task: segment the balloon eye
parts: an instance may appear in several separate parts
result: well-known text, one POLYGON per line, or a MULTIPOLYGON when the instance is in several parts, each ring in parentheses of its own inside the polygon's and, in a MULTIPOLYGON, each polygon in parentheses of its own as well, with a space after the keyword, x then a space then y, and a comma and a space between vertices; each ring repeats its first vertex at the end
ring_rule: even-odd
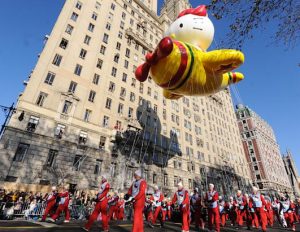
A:
POLYGON ((183 26, 182 22, 179 26, 180 26, 181 29, 183 26))

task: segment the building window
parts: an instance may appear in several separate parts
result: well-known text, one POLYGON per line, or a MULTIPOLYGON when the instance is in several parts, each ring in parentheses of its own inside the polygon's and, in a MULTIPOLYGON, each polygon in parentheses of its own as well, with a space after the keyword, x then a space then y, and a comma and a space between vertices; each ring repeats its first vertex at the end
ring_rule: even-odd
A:
POLYGON ((53 84, 55 77, 55 73, 49 72, 48 73, 44 82, 45 83, 51 85, 53 84))
POLYGON ((14 161, 19 162, 23 162, 24 158, 26 155, 28 151, 30 145, 28 144, 23 143, 19 143, 19 144, 14 157, 13 160, 14 161))
POLYGON ((124 29, 125 24, 124 21, 121 21, 120 26, 121 29, 124 29))
POLYGON ((105 136, 100 136, 99 148, 103 149, 104 147, 105 149, 106 137, 105 136))
POLYGON ((118 114, 122 114, 121 115, 123 114, 123 110, 124 106, 122 103, 119 103, 118 108, 118 114))
POLYGON ((103 60, 102 60, 98 58, 97 64, 96 67, 100 69, 101 69, 103 64, 103 60))
POLYGON ((87 35, 86 35, 84 39, 84 43, 88 45, 90 44, 91 37, 87 35))
POLYGON ((102 45, 101 44, 100 53, 104 55, 106 50, 106 47, 102 45))
POLYGON ((72 102, 65 100, 63 108, 62 113, 67 114, 70 112, 72 104, 72 102))
POLYGON ((68 24, 66 28, 65 32, 71 35, 74 28, 74 27, 69 24, 68 24))
POLYGON ((74 12, 73 12, 71 16, 71 19, 76 22, 78 17, 78 14, 74 12))
POLYGON ((128 60, 125 60, 124 65, 125 68, 128 68, 129 64, 128 60))
POLYGON ((111 75, 114 77, 116 77, 117 73, 117 70, 114 66, 112 69, 111 75))
POLYGON ((87 52, 85 49, 81 49, 79 56, 80 58, 85 59, 87 52))
POLYGON ((122 12, 122 19, 125 20, 126 18, 126 13, 124 12, 122 12))
POLYGON ((109 23, 106 24, 106 29, 109 30, 111 30, 111 24, 109 23))
POLYGON ((111 5, 111 9, 114 10, 115 10, 116 5, 113 3, 111 5))
POLYGON ((153 181, 152 179, 153 184, 156 184, 157 182, 157 174, 155 173, 153 173, 153 181))
POLYGON ((96 158, 96 162, 94 172, 95 175, 99 175, 101 172, 102 166, 102 162, 104 161, 97 159, 96 158))
POLYGON ((143 94, 144 86, 145 85, 141 82, 140 81, 139 91, 142 95, 143 94))
POLYGON ((133 26, 134 24, 134 20, 132 19, 130 19, 130 25, 133 26))
POLYGON ((39 118, 34 116, 31 116, 28 122, 26 130, 29 132, 34 132, 36 129, 39 122, 39 118))
POLYGON ((46 163, 47 168, 48 167, 53 167, 53 166, 55 162, 55 160, 58 154, 58 151, 56 150, 50 149, 48 155, 46 163))
POLYGON ((76 4, 76 8, 80 10, 81 10, 82 6, 82 3, 78 1, 76 4))
POLYGON ((124 34, 120 31, 119 30, 118 37, 118 38, 122 39, 123 35, 124 34))
POLYGON ((58 54, 56 54, 52 62, 52 64, 57 65, 55 66, 59 66, 61 62, 62 58, 62 56, 58 54))
POLYGON ((116 177, 117 171, 116 173, 117 164, 113 162, 112 161, 110 168, 110 176, 112 177, 116 177))
POLYGON ((106 107, 107 109, 111 109, 112 101, 112 99, 108 98, 107 97, 106 103, 106 107))
POLYGON ((126 48, 125 56, 129 58, 130 58, 130 49, 126 48))
POLYGON ((108 127, 109 125, 109 117, 108 116, 104 116, 103 119, 102 127, 103 126, 104 127, 108 127))
POLYGON ((133 108, 129 107, 128 114, 128 118, 132 118, 133 116, 133 108))
POLYGON ((92 32, 94 31, 95 25, 91 23, 90 23, 88 27, 88 30, 92 32))
POLYGON ((72 81, 71 80, 69 87, 68 92, 74 93, 76 89, 77 85, 77 83, 72 81))
POLYGON ((123 73, 122 80, 124 82, 128 81, 127 80, 127 74, 125 73, 123 73))
POLYGON ((45 100, 48 95, 47 93, 41 92, 40 93, 37 99, 36 104, 37 105, 41 107, 43 106, 45 100))
POLYGON ((74 74, 80 76, 81 75, 82 67, 81 65, 77 64, 74 71, 74 74))
POLYGON ((84 120, 85 122, 89 122, 91 113, 92 113, 92 111, 88 109, 86 109, 84 116, 84 120))
POLYGON ((81 144, 86 144, 87 140, 87 138, 88 134, 86 132, 82 131, 81 131, 79 135, 78 143, 81 144))
POLYGON ((261 180, 261 176, 260 175, 256 175, 256 179, 259 180, 261 180))
POLYGON ((60 47, 63 49, 66 49, 68 44, 68 40, 67 40, 63 38, 62 39, 59 46, 60 47))
POLYGON ((54 135, 59 139, 61 139, 63 134, 64 134, 65 128, 65 126, 61 124, 58 124, 56 128, 55 129, 54 135))
POLYGON ((130 94, 130 101, 133 102, 135 101, 135 95, 132 91, 130 94))
POLYGON ((114 57, 114 62, 118 63, 119 59, 119 54, 116 54, 114 57))
POLYGON ((95 5, 95 8, 98 10, 100 10, 101 6, 101 4, 97 1, 95 5))
POLYGON ((157 113, 157 108, 158 110, 157 105, 156 106, 155 103, 153 108, 155 113, 157 113))
POLYGON ((96 14, 98 13, 93 12, 92 17, 92 19, 97 20, 98 15, 96 14))
POLYGON ((95 102, 94 101, 96 95, 96 92, 92 90, 91 90, 89 94, 89 98, 87 99, 91 102, 95 102))
POLYGON ((149 87, 148 86, 147 93, 150 97, 151 95, 151 88, 149 87))
POLYGON ((126 96, 126 89, 122 87, 121 86, 120 96, 121 98, 125 98, 126 96))
POLYGON ((131 86, 134 87, 136 86, 136 79, 134 78, 132 78, 132 81, 131 86))
POLYGON ((103 41, 103 42, 107 44, 108 42, 109 35, 105 33, 104 32, 103 41))
POLYGON ((168 186, 168 175, 166 174, 164 174, 164 186, 168 186))
POLYGON ((82 155, 76 155, 74 161, 73 162, 73 166, 75 169, 75 171, 79 171, 80 169, 81 164, 82 160, 82 155))
POLYGON ((117 42, 116 47, 117 50, 120 50, 121 48, 121 43, 117 42))
POLYGON ((109 90, 110 92, 114 92, 115 90, 115 83, 114 82, 110 82, 109 85, 109 90))
POLYGON ((98 85, 99 84, 100 76, 99 74, 94 74, 93 80, 93 84, 98 85))

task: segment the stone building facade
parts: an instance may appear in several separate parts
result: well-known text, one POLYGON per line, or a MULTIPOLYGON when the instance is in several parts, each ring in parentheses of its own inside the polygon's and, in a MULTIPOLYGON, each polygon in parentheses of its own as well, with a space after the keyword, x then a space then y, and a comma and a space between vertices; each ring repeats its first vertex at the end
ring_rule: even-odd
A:
POLYGON ((186 188, 191 189, 196 186, 203 188, 210 182, 214 182, 219 190, 227 194, 239 188, 246 189, 249 183, 250 175, 243 149, 230 93, 228 89, 210 97, 185 97, 176 101, 164 99, 160 88, 150 79, 140 84, 134 77, 135 68, 143 62, 146 53, 153 50, 163 36, 165 30, 173 19, 183 8, 190 5, 187 0, 177 1, 166 0, 160 16, 157 15, 157 1, 121 0, 102 1, 97 0, 66 1, 24 90, 19 96, 15 113, 10 120, 0 143, 0 180, 18 183, 28 183, 45 185, 66 182, 79 189, 96 187, 101 173, 109 174, 113 188, 121 190, 130 186, 135 168, 141 167, 150 187, 157 184, 167 192, 174 191, 178 182, 182 180, 186 188))
POLYGON ((273 130, 271 126, 256 113, 248 107, 241 105, 237 106, 236 114, 245 152, 249 167, 253 184, 259 187, 259 189, 268 193, 283 192, 287 191, 291 193, 292 191, 290 183, 288 179, 282 159, 279 146, 276 141, 276 138, 273 130))

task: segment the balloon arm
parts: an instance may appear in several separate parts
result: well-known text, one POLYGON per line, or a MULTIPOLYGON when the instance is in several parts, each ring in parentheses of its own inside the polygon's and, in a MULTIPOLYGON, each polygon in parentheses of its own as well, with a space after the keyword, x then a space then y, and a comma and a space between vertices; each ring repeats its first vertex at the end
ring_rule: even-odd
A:
POLYGON ((227 49, 222 49, 224 50, 216 50, 208 52, 202 53, 201 55, 203 64, 206 70, 208 71, 218 73, 216 74, 225 73, 231 71, 240 66, 244 61, 244 57, 243 53, 239 52, 239 51, 227 49))

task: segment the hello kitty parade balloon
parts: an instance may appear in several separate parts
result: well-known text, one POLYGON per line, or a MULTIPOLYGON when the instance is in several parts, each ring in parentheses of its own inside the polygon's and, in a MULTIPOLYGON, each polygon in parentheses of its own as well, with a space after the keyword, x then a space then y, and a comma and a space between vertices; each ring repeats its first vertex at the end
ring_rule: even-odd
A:
POLYGON ((137 79, 142 82, 148 78, 149 73, 155 83, 163 89, 164 97, 170 99, 177 99, 183 96, 199 96, 210 95, 222 90, 231 84, 239 82, 244 78, 243 74, 232 72, 231 71, 240 66, 244 61, 244 55, 239 51, 228 49, 217 50, 206 52, 212 41, 214 36, 214 27, 207 15, 206 7, 202 5, 194 9, 188 9, 181 12, 176 20, 170 26, 166 33, 166 37, 161 40, 154 52, 146 54, 146 62, 138 67, 135 73, 137 79))
POLYGON ((170 36, 173 40, 183 41, 194 45, 200 48, 204 51, 209 47, 213 40, 214 34, 214 28, 213 24, 207 15, 207 12, 204 5, 203 5, 193 9, 188 9, 180 13, 178 17, 175 22, 173 22, 167 31, 165 36, 170 36))

